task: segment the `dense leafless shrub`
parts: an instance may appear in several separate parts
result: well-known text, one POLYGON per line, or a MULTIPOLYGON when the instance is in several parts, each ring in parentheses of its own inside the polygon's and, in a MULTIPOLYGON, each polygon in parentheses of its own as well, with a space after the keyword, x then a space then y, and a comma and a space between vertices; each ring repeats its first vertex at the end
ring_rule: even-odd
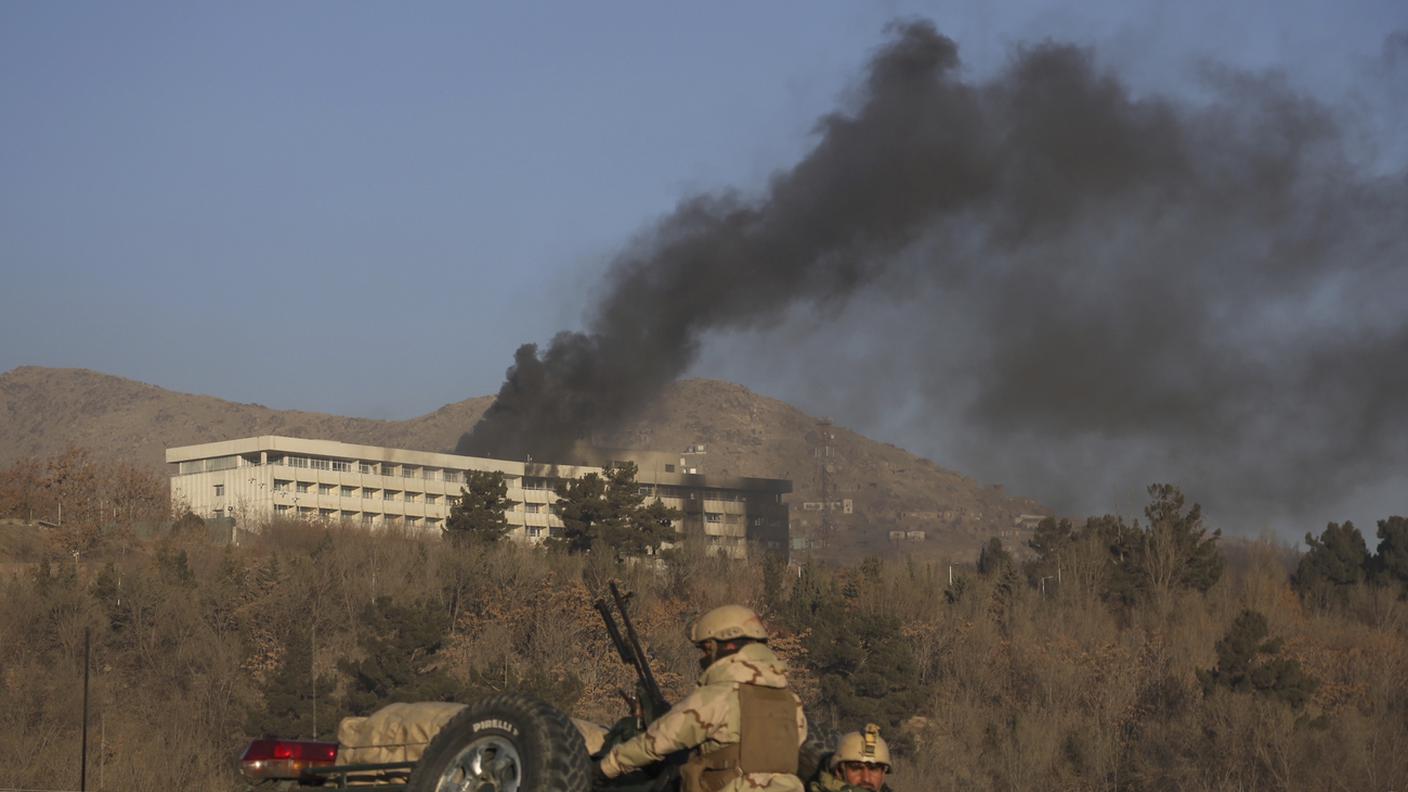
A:
MULTIPOLYGON (((90 788, 236 790, 231 760, 246 739, 245 723, 294 636, 313 638, 312 674, 330 674, 361 650, 359 614, 376 595, 441 609, 450 628, 433 664, 472 689, 531 688, 601 722, 623 713, 617 694, 632 678, 609 652, 590 605, 612 578, 636 593, 631 608, 669 693, 681 696, 697 674, 696 654, 683 634, 685 620, 714 605, 736 600, 769 610, 778 631, 775 646, 794 666, 795 683, 819 724, 854 729, 826 699, 807 652, 809 624, 790 608, 818 591, 855 619, 894 617, 915 661, 918 693, 891 736, 908 748, 893 779, 895 790, 1078 790, 1387 789, 1408 786, 1408 619, 1396 589, 1362 586, 1351 591, 1342 609, 1307 611, 1287 583, 1293 554, 1272 542, 1238 544, 1221 579, 1205 593, 1184 589, 1131 605, 1103 599, 1099 547, 1063 549, 1058 585, 957 567, 950 585, 947 564, 900 561, 798 569, 716 559, 689 542, 663 559, 631 560, 553 553, 512 543, 466 548, 405 532, 281 522, 245 535, 240 547, 213 544, 201 533, 133 540, 124 548, 42 560, 22 541, 6 540, 0 608, 0 786, 74 788, 83 633, 94 636, 90 788), (1246 608, 1264 613, 1270 634, 1321 684, 1303 709, 1224 689, 1205 696, 1194 675, 1215 663, 1214 644, 1246 608)), ((316 703, 321 733, 328 734, 336 721, 341 689, 316 703)))

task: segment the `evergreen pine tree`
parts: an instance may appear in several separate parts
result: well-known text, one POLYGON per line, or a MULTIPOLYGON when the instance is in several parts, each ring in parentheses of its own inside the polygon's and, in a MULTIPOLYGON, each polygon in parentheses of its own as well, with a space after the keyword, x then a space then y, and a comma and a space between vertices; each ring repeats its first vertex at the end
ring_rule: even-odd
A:
POLYGON ((460 685, 434 664, 437 654, 443 646, 449 625, 446 615, 431 604, 401 605, 382 595, 362 611, 360 622, 362 630, 359 642, 362 659, 339 662, 339 668, 350 677, 345 699, 345 709, 352 714, 366 714, 387 703, 398 701, 451 701, 463 692, 460 685))
POLYGON ((194 574, 190 568, 188 554, 185 549, 178 549, 166 543, 158 546, 156 554, 156 565, 160 580, 166 584, 186 588, 194 588, 195 584, 194 574))
POLYGON ((1392 516, 1377 522, 1377 536, 1379 540, 1374 566, 1377 577, 1384 582, 1395 582, 1401 585, 1408 585, 1408 519, 1401 516, 1392 516))
POLYGON ((678 510, 664 506, 658 498, 649 504, 636 481, 637 468, 633 462, 608 465, 602 474, 590 473, 577 480, 567 482, 555 505, 564 526, 560 535, 549 539, 549 545, 574 553, 587 551, 597 544, 608 548, 619 557, 638 556, 657 551, 661 543, 675 538, 672 522, 680 517, 678 510))
POLYGON ((1251 610, 1245 610, 1235 619, 1225 636, 1216 643, 1217 665, 1211 669, 1198 671, 1197 675, 1206 696, 1218 687, 1237 692, 1249 692, 1272 697, 1298 708, 1306 703, 1318 684, 1303 671, 1298 661, 1278 656, 1282 646, 1279 640, 1266 640, 1269 631, 1264 614, 1251 610))
POLYGON ((1013 557, 1004 547, 999 537, 992 537, 989 541, 981 550, 977 565, 977 571, 984 576, 989 576, 1012 569, 1014 565, 1013 557))
MULTIPOLYGON (((841 723, 873 722, 894 728, 921 709, 927 697, 927 686, 921 682, 919 661, 910 642, 904 637, 899 619, 893 615, 868 611, 859 607, 867 588, 885 584, 867 577, 864 571, 849 576, 848 585, 826 590, 799 579, 789 610, 802 618, 806 631, 807 663, 821 681, 820 705, 841 723)), ((892 748, 903 747, 892 739, 892 748)))
POLYGON ((1028 546, 1034 551, 1039 562, 1054 561, 1058 553, 1076 538, 1077 533, 1070 520, 1047 517, 1038 523, 1033 536, 1028 542, 1028 546))
POLYGON ((1082 537, 1089 537, 1103 547, 1109 561, 1100 592, 1103 599, 1127 605, 1133 604, 1143 590, 1143 578, 1137 568, 1144 536, 1137 523, 1126 523, 1123 517, 1115 515, 1106 515, 1088 518, 1082 532, 1082 537))
POLYGON ((335 679, 330 675, 315 675, 312 628, 294 630, 286 642, 283 655, 274 673, 264 685, 262 706, 250 711, 246 720, 246 729, 253 736, 307 739, 326 738, 334 732, 337 720, 330 695, 335 687, 335 679))
POLYGON ((472 542, 493 543, 504 537, 510 528, 505 516, 505 510, 508 506, 507 485, 504 474, 497 471, 468 471, 461 495, 452 507, 443 529, 446 536, 457 542, 472 542))
POLYGON ((1308 533, 1305 538, 1308 550, 1301 558, 1292 577, 1292 587, 1306 602, 1321 607, 1343 602, 1349 589, 1365 580, 1370 559, 1364 538, 1351 521, 1342 524, 1331 522, 1318 539, 1308 533))
POLYGON ((1169 484, 1153 484, 1147 489, 1152 499, 1144 511, 1149 523, 1140 540, 1136 563, 1145 587, 1157 593, 1166 593, 1180 589, 1205 592, 1220 579, 1223 569, 1223 560, 1216 544, 1221 530, 1213 530, 1210 535, 1203 526, 1200 505, 1185 506, 1184 494, 1177 487, 1169 484))

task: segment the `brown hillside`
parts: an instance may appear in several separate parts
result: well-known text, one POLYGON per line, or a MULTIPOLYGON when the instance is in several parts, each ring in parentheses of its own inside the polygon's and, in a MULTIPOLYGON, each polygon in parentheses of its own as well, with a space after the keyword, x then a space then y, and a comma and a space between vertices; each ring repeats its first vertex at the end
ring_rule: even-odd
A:
POLYGON ((20 367, 0 376, 0 465, 8 465, 23 457, 51 455, 73 444, 88 448, 101 458, 121 459, 162 468, 165 447, 264 434, 274 434, 440 451, 453 446, 455 438, 482 413, 492 399, 488 397, 470 399, 408 421, 378 421, 307 412, 274 410, 257 404, 240 404, 213 397, 178 393, 126 379, 85 370, 20 367))
POLYGON ((673 384, 650 410, 615 436, 606 439, 608 444, 640 448, 680 449, 703 443, 706 453, 696 458, 707 473, 785 477, 793 480, 792 523, 794 535, 814 536, 827 542, 827 556, 849 551, 876 552, 888 546, 890 530, 925 531, 925 541, 901 545, 907 550, 935 556, 947 553, 971 554, 991 535, 1001 535, 1009 546, 1020 538, 1013 527, 1018 514, 1047 512, 1033 500, 1006 496, 1000 489, 983 485, 892 445, 875 441, 843 427, 824 423, 783 402, 756 394, 739 385, 713 380, 687 380, 673 384), (820 537, 821 513, 802 509, 805 503, 821 504, 823 432, 832 434, 829 478, 832 503, 851 501, 852 513, 832 510, 833 535, 820 537))
MULTIPOLYGON (((820 426, 817 420, 780 401, 763 397, 735 384, 709 380, 689 380, 673 384, 651 408, 615 435, 596 439, 609 445, 672 450, 703 443, 707 453, 695 458, 706 473, 792 478, 796 490, 792 497, 794 533, 824 540, 826 556, 852 550, 873 553, 901 548, 926 555, 971 554, 991 534, 1006 534, 1010 546, 1015 516, 1044 510, 1031 500, 1013 498, 895 447, 874 441, 839 426, 820 426), (806 510, 803 504, 822 500, 818 432, 833 432, 830 480, 833 501, 851 501, 852 512, 833 511, 835 532, 819 537, 820 512, 806 510), (891 545, 887 532, 898 529, 925 531, 925 540, 891 545)), ((150 385, 86 370, 22 367, 0 375, 0 467, 26 457, 49 456, 73 445, 87 447, 97 456, 161 468, 165 447, 262 434, 277 434, 425 450, 450 450, 487 407, 493 397, 475 397, 406 421, 380 421, 270 408, 169 391, 150 385)))

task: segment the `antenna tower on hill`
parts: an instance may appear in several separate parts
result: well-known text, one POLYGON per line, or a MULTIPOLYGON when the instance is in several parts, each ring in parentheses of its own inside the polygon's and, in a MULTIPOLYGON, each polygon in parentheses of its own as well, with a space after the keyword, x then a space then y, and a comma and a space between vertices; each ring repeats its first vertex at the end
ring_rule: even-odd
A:
POLYGON ((820 533, 825 537, 831 536, 835 528, 832 516, 832 484, 831 477, 835 470, 834 465, 833 444, 835 437, 832 427, 832 421, 828 418, 820 418, 817 423, 817 445, 815 452, 817 457, 821 500, 821 516, 820 533))

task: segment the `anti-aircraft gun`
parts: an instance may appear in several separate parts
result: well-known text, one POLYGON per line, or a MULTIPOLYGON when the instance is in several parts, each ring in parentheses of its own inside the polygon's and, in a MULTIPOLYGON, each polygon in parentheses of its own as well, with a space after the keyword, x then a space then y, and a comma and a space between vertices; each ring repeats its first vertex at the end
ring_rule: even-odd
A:
MULTIPOLYGON (((632 595, 621 593, 615 581, 610 581, 609 586, 611 601, 620 617, 621 627, 617 625, 611 606, 603 599, 596 599, 594 606, 601 616, 608 635, 621 660, 634 671, 637 679, 634 698, 628 698, 631 714, 617 722, 607 734, 602 749, 591 758, 596 761, 618 743, 631 738, 667 712, 670 707, 657 682, 628 611, 627 604, 632 595)), ((609 789, 619 792, 661 792, 678 787, 679 768, 686 756, 680 753, 657 765, 628 774, 610 782, 609 789)))
POLYGON ((670 707, 653 674, 648 658, 644 652, 626 606, 631 595, 622 595, 615 581, 611 581, 608 586, 612 601, 619 613, 624 631, 618 626, 610 605, 603 599, 596 599, 594 606, 601 616, 608 635, 621 660, 635 671, 637 679, 637 690, 633 703, 638 706, 639 712, 636 716, 641 728, 667 712, 670 707))
POLYGON ((445 725, 429 745, 408 779, 406 788, 412 792, 587 792, 670 792, 678 788, 678 769, 684 755, 607 782, 592 783, 592 766, 614 746, 640 732, 670 708, 657 682, 627 607, 631 595, 622 593, 614 580, 609 585, 610 599, 601 598, 594 603, 616 653, 636 673, 636 696, 627 697, 631 712, 606 731, 594 753, 588 753, 581 726, 553 707, 530 698, 512 694, 492 696, 470 705, 445 725))

